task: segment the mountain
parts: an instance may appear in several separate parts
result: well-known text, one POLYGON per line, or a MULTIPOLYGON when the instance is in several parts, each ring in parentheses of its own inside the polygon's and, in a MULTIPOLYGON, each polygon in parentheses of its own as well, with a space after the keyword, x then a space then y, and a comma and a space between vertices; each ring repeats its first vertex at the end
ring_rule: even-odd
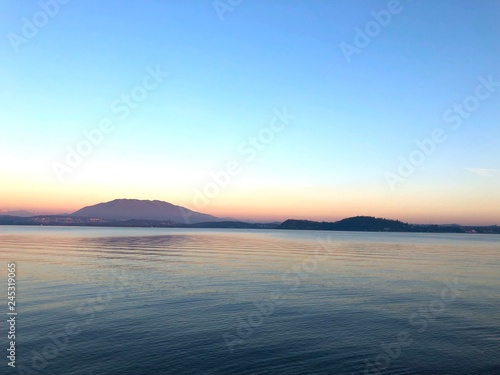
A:
POLYGON ((0 215, 5 216, 11 216, 24 217, 28 217, 35 216, 36 214, 32 212, 24 210, 19 210, 17 211, 0 211, 0 215))
POLYGON ((137 220, 146 220, 169 221, 181 224, 188 224, 206 222, 222 221, 223 219, 190 210, 181 206, 177 206, 167 202, 156 200, 118 199, 112 201, 85 207, 71 214, 71 216, 78 217, 90 217, 116 221, 137 220))
POLYGON ((356 231, 395 231, 404 232, 411 231, 411 225, 399 221, 380 218, 376 218, 367 216, 358 216, 356 217, 347 218, 336 222, 319 222, 303 220, 287 220, 280 225, 279 229, 297 229, 320 230, 356 231))
POLYGON ((396 220, 387 219, 381 218, 377 218, 366 216, 358 216, 341 220, 334 223, 335 230, 350 231, 350 230, 363 231, 387 231, 404 232, 411 231, 411 227, 409 224, 396 220))

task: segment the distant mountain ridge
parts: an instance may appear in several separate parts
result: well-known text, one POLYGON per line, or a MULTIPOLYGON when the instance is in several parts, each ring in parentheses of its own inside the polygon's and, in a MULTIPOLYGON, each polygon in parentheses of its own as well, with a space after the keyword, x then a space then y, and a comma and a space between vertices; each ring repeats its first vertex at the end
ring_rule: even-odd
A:
POLYGON ((317 230, 340 231, 387 232, 408 232, 441 233, 500 233, 500 227, 495 225, 489 226, 463 226, 456 224, 447 224, 443 225, 429 224, 410 224, 395 220, 365 216, 357 216, 348 218, 335 222, 322 222, 303 220, 290 219, 283 222, 277 229, 294 230, 317 230))
POLYGON ((258 229, 308 230, 382 232, 449 233, 477 233, 500 234, 500 226, 496 225, 484 226, 464 226, 457 224, 411 224, 389 219, 364 216, 351 217, 334 222, 321 222, 306 220, 289 219, 281 223, 249 223, 227 218, 219 218, 214 216, 193 211, 167 202, 156 200, 118 199, 85 207, 71 214, 24 216, 26 212, 14 212, 22 215, 13 215, 8 212, 4 214, 0 213, 0 225, 32 225, 65 226, 125 227, 191 228, 225 228, 258 229))
POLYGON ((335 222, 319 222, 313 221, 288 219, 279 226, 280 229, 298 229, 321 230, 355 231, 391 231, 406 232, 411 231, 411 225, 400 221, 366 216, 357 216, 348 218, 335 222))
POLYGON ((3 216, 10 216, 25 217, 29 217, 37 215, 36 213, 30 211, 24 210, 17 210, 15 211, 0 211, 0 215, 3 216))
POLYGON ((71 214, 76 217, 99 218, 107 220, 119 221, 134 220, 144 220, 167 221, 183 224, 189 224, 207 222, 222 221, 223 219, 214 216, 193 211, 181 206, 174 205, 167 202, 156 200, 120 199, 85 207, 71 214))

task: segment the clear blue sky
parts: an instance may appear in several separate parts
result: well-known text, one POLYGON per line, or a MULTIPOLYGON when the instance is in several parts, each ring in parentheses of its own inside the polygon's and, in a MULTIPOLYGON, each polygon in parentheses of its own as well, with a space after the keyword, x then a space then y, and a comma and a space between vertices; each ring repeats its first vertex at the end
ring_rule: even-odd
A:
POLYGON ((290 217, 331 220, 360 213, 420 222, 500 223, 500 130, 500 86, 492 87, 487 98, 479 100, 456 130, 442 115, 474 94, 481 77, 500 83, 500 4, 496 1, 401 1, 389 22, 347 61, 340 46, 343 42, 355 46, 356 26, 363 30, 379 11, 388 9, 388 1, 244 0, 220 17, 211 0, 155 1, 133 2, 69 1, 44 19, 39 3, 7 0, 0 3, 0 179, 0 209, 69 212, 85 205, 118 198, 162 199, 208 213, 248 219, 284 219, 290 217), (103 117, 113 118, 114 130, 61 180, 54 171, 54 162, 64 163, 68 147, 76 147, 83 138, 82 131, 96 128, 103 117), (141 83, 150 68, 159 67, 169 75, 123 119, 111 110, 112 103, 141 83), (276 110, 285 109, 296 117, 249 162, 238 150, 241 144, 270 124, 276 110), (401 157, 406 158, 417 149, 414 141, 429 138, 436 127, 444 130, 446 139, 408 176, 397 175, 401 157), (237 160, 242 171, 201 206, 194 197, 212 181, 210 173, 222 171, 230 160, 237 160), (35 36, 26 37, 26 20, 39 24, 35 36))

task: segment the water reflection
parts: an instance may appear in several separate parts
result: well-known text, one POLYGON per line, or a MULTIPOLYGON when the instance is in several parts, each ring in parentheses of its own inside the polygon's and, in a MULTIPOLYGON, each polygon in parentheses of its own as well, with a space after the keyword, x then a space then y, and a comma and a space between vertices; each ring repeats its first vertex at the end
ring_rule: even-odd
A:
MULTIPOLYGON (((20 308, 23 314, 23 338, 19 341, 24 354, 43 348, 51 332, 58 332, 65 323, 93 320, 74 336, 64 354, 54 359, 40 374, 117 374, 222 374, 363 374, 367 360, 372 361, 380 354, 382 344, 391 343, 402 329, 411 332, 414 343, 393 360, 384 373, 391 374, 490 374, 499 373, 500 320, 497 307, 500 288, 500 236, 487 236, 343 233, 275 231, 249 231, 121 229, 14 228, 10 231, 4 227, 0 229, 1 261, 17 261, 19 274, 20 308), (421 320, 447 284, 456 279, 466 288, 462 296, 446 306, 444 312, 428 323, 425 331, 419 332, 409 319, 414 313, 421 320), (241 325, 251 317, 257 319, 258 306, 281 291, 279 302, 246 337, 241 325), (244 341, 231 355, 223 338, 225 332, 244 341), (140 363, 129 352, 141 358, 140 363)), ((30 356, 24 356, 21 363, 29 366, 30 356)))

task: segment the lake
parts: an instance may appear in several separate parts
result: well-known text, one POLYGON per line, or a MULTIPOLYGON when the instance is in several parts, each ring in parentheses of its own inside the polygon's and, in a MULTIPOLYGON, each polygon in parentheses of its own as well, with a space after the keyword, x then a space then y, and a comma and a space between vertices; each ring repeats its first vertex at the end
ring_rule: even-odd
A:
MULTIPOLYGON (((2 289, 7 290, 7 263, 16 262, 16 368, 9 368, 4 354, 1 374, 101 375, 182 374, 420 374, 500 374, 500 235, 246 230, 137 228, 31 227, 0 226, 0 249, 2 289)), ((7 332, 3 324, 0 341, 4 352, 8 352, 7 332)), ((7 313, 7 299, 3 293, 2 314, 7 313)))

